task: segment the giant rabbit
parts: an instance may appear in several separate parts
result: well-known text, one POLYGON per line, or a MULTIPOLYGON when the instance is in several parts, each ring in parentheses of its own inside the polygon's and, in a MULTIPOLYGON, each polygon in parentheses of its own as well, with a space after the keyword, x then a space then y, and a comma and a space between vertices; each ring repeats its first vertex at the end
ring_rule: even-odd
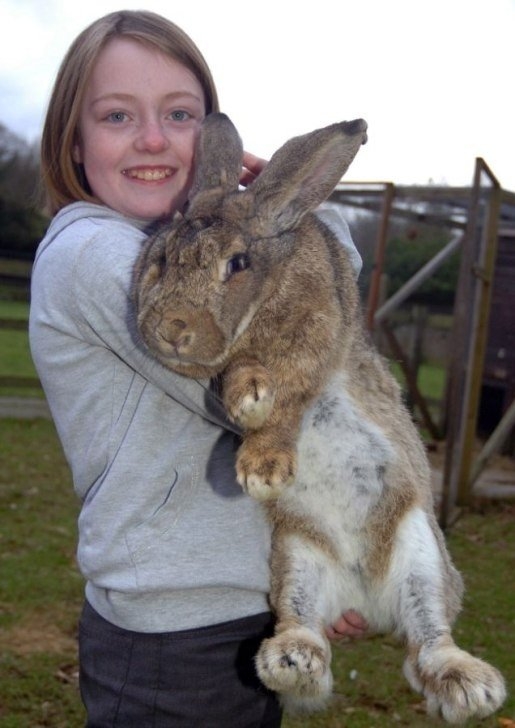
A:
POLYGON ((228 416, 241 428, 242 440, 236 463, 237 480, 249 495, 263 502, 272 527, 271 604, 277 618, 274 636, 263 642, 255 660, 262 683, 280 694, 286 708, 311 710, 323 707, 331 693, 330 646, 324 630, 350 607, 363 614, 373 631, 392 632, 407 644, 404 674, 413 688, 425 695, 429 712, 456 724, 471 716, 484 717, 499 708, 505 696, 504 680, 496 669, 455 646, 450 627, 460 608, 463 582, 450 559, 433 511, 430 473, 425 450, 392 375, 365 335, 360 315, 358 289, 347 251, 313 211, 328 197, 367 137, 364 120, 338 123, 291 140, 276 152, 260 176, 245 190, 238 189, 243 149, 236 129, 224 114, 211 114, 203 123, 196 152, 196 171, 188 207, 148 241, 135 267, 134 296, 139 331, 146 345, 165 366, 193 378, 217 377, 228 416))

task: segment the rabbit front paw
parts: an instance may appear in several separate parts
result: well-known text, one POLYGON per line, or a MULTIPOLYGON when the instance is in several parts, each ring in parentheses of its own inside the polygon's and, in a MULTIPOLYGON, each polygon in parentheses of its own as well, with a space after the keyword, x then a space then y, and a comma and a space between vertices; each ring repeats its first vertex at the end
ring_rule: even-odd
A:
POLYGON ((276 389, 274 381, 266 368, 260 365, 238 367, 227 375, 224 381, 223 397, 225 406, 230 418, 244 429, 254 430, 260 428, 267 420, 274 405, 276 389))
POLYGON ((288 449, 281 449, 272 446, 264 448, 258 446, 259 437, 257 432, 256 437, 245 440, 239 450, 236 463, 236 472, 238 482, 249 495, 259 501, 264 501, 278 498, 286 487, 293 481, 296 472, 297 460, 295 451, 288 449))

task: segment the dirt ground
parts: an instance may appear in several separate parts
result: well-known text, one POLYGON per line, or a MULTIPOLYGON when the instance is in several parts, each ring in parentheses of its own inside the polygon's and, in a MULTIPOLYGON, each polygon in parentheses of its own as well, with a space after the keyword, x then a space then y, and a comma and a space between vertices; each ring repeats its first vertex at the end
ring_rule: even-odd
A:
POLYGON ((3 630, 0 636, 0 641, 3 649, 9 650, 19 655, 27 655, 39 652, 47 652, 64 653, 76 651, 76 639, 72 636, 66 634, 56 625, 51 621, 51 615, 39 614, 32 614, 17 624, 12 626, 7 630, 3 630))

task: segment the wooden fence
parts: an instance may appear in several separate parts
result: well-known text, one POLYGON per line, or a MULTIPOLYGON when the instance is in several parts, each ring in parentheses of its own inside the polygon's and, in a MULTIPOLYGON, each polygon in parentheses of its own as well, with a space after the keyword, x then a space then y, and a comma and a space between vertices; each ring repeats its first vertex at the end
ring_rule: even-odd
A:
MULTIPOLYGON (((10 392, 0 395, 0 417, 28 418, 37 417, 50 417, 49 409, 41 391, 41 396, 29 396, 28 391, 41 390, 41 384, 37 376, 25 376, 14 373, 0 372, 0 392, 10 392), (10 393, 14 390, 15 394, 10 393)), ((3 301, 29 301, 30 278, 30 262, 1 257, 0 262, 0 291, 3 301), (25 273, 15 269, 26 267, 25 273)), ((0 332, 11 331, 27 333, 28 323, 26 319, 14 318, 0 314, 0 332)))

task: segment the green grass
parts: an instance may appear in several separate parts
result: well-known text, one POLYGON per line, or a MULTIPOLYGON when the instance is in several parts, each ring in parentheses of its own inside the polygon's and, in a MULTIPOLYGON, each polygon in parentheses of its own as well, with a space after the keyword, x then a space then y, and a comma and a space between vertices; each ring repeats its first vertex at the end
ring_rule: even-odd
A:
POLYGON ((0 301, 0 319, 5 318, 9 318, 28 321, 29 305, 27 302, 17 301, 0 301))
POLYGON ((417 382, 422 395, 433 400, 440 400, 444 397, 446 381, 446 368, 440 365, 428 363, 422 363, 419 369, 417 382))
MULTIPOLYGON (((68 471, 52 423, 42 420, 28 421, 0 420, 0 724, 0 728, 78 728, 85 723, 77 687, 76 626, 84 588, 75 564, 77 501, 73 494, 68 471)), ((515 507, 499 504, 468 512, 458 521, 448 536, 449 547, 468 587, 463 611, 454 633, 460 645, 496 665, 504 673, 509 687, 515 685, 515 619, 513 577, 515 570, 515 507)), ((401 674, 404 651, 390 638, 377 637, 334 646, 335 698, 330 708, 320 715, 301 719, 285 718, 284 728, 391 728, 401 726, 434 728, 439 724, 424 717, 422 699, 411 691, 401 674)), ((499 715, 515 720, 515 697, 511 695, 499 715)), ((497 716, 480 723, 470 722, 467 727, 500 728, 497 716)))
MULTIPOLYGON (((419 390, 423 396, 431 400, 436 401, 442 400, 445 394, 446 376, 446 370, 444 366, 428 362, 420 363, 417 376, 417 383, 419 390)), ((390 366, 392 372, 402 386, 405 386, 405 378, 401 367, 396 361, 391 361, 390 366)))
POLYGON ((77 501, 72 490, 69 473, 52 423, 44 420, 0 420, 0 604, 0 728, 35 728, 39 726, 70 728, 84 724, 83 712, 78 696, 76 674, 76 634, 77 616, 82 600, 83 584, 75 563, 76 519, 78 511, 77 501))
POLYGON ((0 584, 0 603, 3 607, 0 615, 0 627, 8 627, 21 608, 38 610, 45 605, 68 599, 71 583, 78 578, 75 566, 73 542, 75 538, 77 503, 70 485, 70 475, 52 424, 43 420, 24 421, 14 420, 0 420, 0 455, 3 466, 0 481, 2 488, 2 498, 0 502, 0 513, 3 526, 0 538, 3 568, 3 577, 0 584), (15 613, 4 607, 6 601, 15 605, 15 613))

